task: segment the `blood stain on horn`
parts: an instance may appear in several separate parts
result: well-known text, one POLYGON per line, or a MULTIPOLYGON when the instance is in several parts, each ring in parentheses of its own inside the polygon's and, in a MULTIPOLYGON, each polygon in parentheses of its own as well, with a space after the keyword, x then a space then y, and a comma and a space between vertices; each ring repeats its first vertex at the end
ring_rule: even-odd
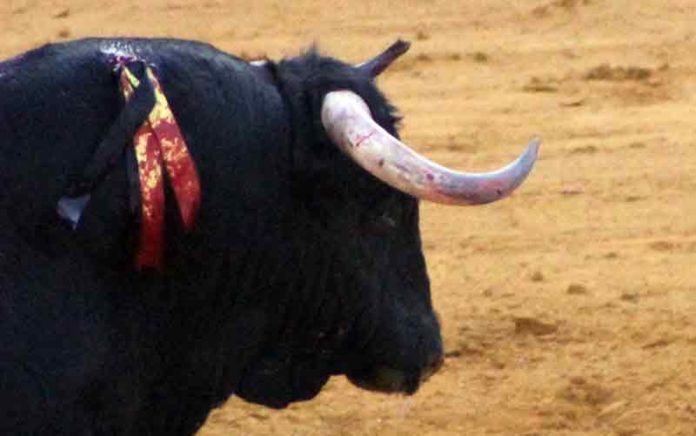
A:
POLYGON ((379 167, 383 167, 385 162, 386 161, 382 158, 383 159, 380 159, 378 163, 379 167))
POLYGON ((363 136, 360 136, 355 142, 355 147, 358 148, 365 141, 375 134, 375 132, 373 131, 363 136))

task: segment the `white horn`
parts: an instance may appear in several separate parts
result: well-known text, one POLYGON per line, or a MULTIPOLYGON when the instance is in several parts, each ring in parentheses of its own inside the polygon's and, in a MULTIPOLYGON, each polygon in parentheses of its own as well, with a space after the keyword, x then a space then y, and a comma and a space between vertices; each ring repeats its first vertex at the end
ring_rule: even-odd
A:
POLYGON ((470 173, 454 171, 433 162, 418 154, 386 131, 374 121, 367 105, 361 97, 350 91, 335 91, 326 94, 322 106, 321 117, 324 128, 333 142, 337 146, 363 168, 384 182, 401 191, 420 199, 446 204, 465 205, 483 204, 496 201, 512 193, 525 179, 535 163, 540 143, 538 139, 532 140, 523 153, 515 161, 500 169, 492 172, 470 173))

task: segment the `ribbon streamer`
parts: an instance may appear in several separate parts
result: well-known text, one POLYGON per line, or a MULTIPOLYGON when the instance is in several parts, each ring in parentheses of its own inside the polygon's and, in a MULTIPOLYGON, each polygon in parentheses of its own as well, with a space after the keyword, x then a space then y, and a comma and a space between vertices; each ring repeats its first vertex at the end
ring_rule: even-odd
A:
MULTIPOLYGON (((147 119, 137 131, 134 137, 133 142, 137 163, 141 198, 141 218, 140 239, 135 261, 136 268, 153 268, 161 270, 163 263, 165 194, 163 174, 165 170, 175 195, 184 229, 189 230, 193 227, 200 202, 200 184, 198 174, 183 137, 160 84, 152 69, 146 66, 146 77, 153 87, 155 96, 155 104, 147 119)), ((131 98, 141 83, 134 73, 125 65, 121 69, 120 82, 122 91, 127 101, 131 98)))

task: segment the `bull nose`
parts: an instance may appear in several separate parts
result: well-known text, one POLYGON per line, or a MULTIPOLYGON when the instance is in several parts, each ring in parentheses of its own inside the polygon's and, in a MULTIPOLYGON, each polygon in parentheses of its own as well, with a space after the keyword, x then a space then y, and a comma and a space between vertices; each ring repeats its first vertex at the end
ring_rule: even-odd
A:
POLYGON ((395 368, 388 366, 379 365, 365 369, 357 373, 347 374, 349 380, 361 388, 384 392, 402 392, 410 395, 416 392, 421 385, 442 367, 444 359, 442 354, 435 354, 428 360, 426 365, 419 370, 411 371, 395 368))

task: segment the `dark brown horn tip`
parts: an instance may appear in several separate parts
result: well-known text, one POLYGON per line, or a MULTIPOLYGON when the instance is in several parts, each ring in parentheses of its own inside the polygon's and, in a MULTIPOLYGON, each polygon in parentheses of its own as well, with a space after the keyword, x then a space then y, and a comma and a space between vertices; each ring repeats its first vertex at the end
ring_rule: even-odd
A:
POLYGON ((382 52, 370 60, 356 66, 356 68, 364 72, 372 77, 376 77, 380 74, 387 68, 397 59, 404 54, 410 49, 411 43, 402 39, 398 39, 382 52))
POLYGON ((399 38, 385 51, 389 52, 393 52, 396 56, 400 56, 404 54, 409 50, 411 46, 411 42, 399 38))

